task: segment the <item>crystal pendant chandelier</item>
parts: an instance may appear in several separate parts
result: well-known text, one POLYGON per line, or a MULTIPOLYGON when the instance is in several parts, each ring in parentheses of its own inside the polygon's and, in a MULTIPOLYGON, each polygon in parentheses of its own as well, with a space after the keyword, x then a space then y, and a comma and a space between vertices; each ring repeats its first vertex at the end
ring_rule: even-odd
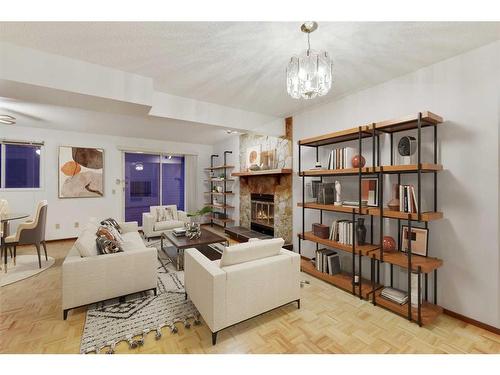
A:
POLYGON ((310 33, 314 32, 319 25, 315 22, 307 22, 301 25, 301 31, 307 34, 308 42, 308 49, 298 56, 293 56, 287 66, 287 91, 290 96, 295 99, 312 99, 318 96, 322 96, 328 93, 332 84, 332 62, 327 52, 311 50, 310 45, 310 33))

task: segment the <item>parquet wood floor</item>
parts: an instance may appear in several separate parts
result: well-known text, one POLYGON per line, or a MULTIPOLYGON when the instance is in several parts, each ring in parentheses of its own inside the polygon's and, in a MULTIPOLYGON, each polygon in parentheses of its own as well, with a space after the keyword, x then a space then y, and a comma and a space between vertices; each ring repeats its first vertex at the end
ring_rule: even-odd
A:
MULTIPOLYGON (((500 336, 442 314, 433 325, 421 328, 391 313, 352 296, 306 274, 302 274, 302 279, 311 281, 301 291, 302 306, 298 311, 295 304, 291 304, 220 332, 217 345, 212 347, 210 333, 206 325, 194 326, 189 329, 179 326, 179 334, 171 334, 165 330, 163 337, 157 342, 151 333, 141 348, 130 350, 125 342, 116 347, 116 353, 500 353, 500 336)), ((57 259, 53 267, 31 278, 0 288, 0 353, 78 353, 85 319, 85 308, 71 310, 67 321, 62 320, 61 305, 61 263, 74 241, 66 240, 48 244, 48 253, 57 259)), ((18 254, 34 252, 29 248, 20 248, 18 254)))

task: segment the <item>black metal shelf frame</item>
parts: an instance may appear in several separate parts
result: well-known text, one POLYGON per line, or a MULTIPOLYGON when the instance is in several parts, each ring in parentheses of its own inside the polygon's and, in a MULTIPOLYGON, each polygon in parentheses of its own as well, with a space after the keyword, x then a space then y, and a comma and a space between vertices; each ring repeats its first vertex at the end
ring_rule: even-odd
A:
MULTIPOLYGON (((227 191, 227 155, 232 153, 232 151, 224 151, 223 158, 223 168, 224 173, 223 186, 223 208, 224 218, 227 219, 227 195, 225 194, 227 191)), ((210 157, 210 179, 209 177, 210 183, 210 202, 212 209, 214 206, 214 197, 213 193, 214 185, 213 177, 214 165, 214 158, 218 158, 220 156, 217 154, 212 154, 210 157)), ((214 222, 214 216, 212 212, 210 223, 213 228, 214 222)), ((227 222, 224 220, 223 225, 224 229, 227 225, 227 222)))
MULTIPOLYGON (((406 172, 386 172, 382 168, 372 174, 378 176, 379 186, 378 206, 380 211, 379 220, 380 259, 376 259, 375 254, 371 255, 370 262, 371 268, 370 272, 372 288, 372 303, 376 305, 375 291, 382 286, 376 287, 380 282, 380 263, 384 263, 383 254, 384 221, 383 210, 383 186, 385 174, 397 174, 398 185, 401 185, 401 175, 406 172)), ((372 123, 370 129, 370 135, 360 126, 358 130, 358 141, 359 155, 362 155, 362 139, 367 138, 372 138, 372 167, 381 167, 380 134, 387 133, 390 137, 390 165, 394 166, 394 143, 393 134, 398 132, 407 131, 407 129, 395 131, 384 131, 376 128, 376 124, 372 123)), ((422 113, 418 112, 417 124, 417 219, 412 219, 411 214, 407 214, 408 232, 411 233, 412 222, 422 222, 421 209, 421 200, 422 168, 421 147, 422 113)), ((301 255, 302 245, 302 240, 305 240, 305 177, 319 177, 321 183, 324 176, 305 176, 302 172, 302 147, 316 147, 316 162, 319 162, 319 147, 345 142, 345 140, 339 142, 331 141, 316 145, 310 145, 298 143, 298 170, 302 180, 302 237, 298 237, 299 253, 301 255)), ((407 320, 413 321, 412 314, 411 291, 412 260, 411 241, 409 241, 407 255, 408 262, 407 266, 408 280, 408 307, 407 320)), ((417 272, 418 287, 417 292, 417 323, 422 326, 421 310, 422 306, 421 295, 421 283, 422 271, 419 265, 417 272)), ((361 192, 362 168, 360 164, 357 172, 358 182, 359 215, 353 209, 352 214, 353 229, 356 227, 356 215, 365 216, 362 212, 361 192)), ((355 287, 356 261, 355 230, 353 230, 352 239, 352 294, 357 296, 355 287)), ((431 124, 433 131, 433 154, 434 164, 437 164, 437 124, 431 124)), ((437 211, 437 171, 433 171, 433 201, 434 211, 437 211)), ((359 286, 359 297, 362 298, 362 256, 361 251, 358 256, 359 286)), ((434 304, 437 304, 437 268, 433 270, 434 304)), ((424 299, 428 302, 428 273, 424 273, 424 299)), ((373 243, 373 215, 370 215, 370 231, 371 243, 373 243)), ((398 217, 398 246, 401 242, 401 219, 398 217)), ((390 286, 394 286, 393 264, 390 264, 390 286)), ((319 214, 320 223, 323 223, 323 211, 321 208, 319 214)), ((357 174, 345 174, 345 176, 354 176, 357 174)), ((316 251, 320 244, 316 243, 316 251)), ((429 223, 425 222, 425 229, 429 223)))

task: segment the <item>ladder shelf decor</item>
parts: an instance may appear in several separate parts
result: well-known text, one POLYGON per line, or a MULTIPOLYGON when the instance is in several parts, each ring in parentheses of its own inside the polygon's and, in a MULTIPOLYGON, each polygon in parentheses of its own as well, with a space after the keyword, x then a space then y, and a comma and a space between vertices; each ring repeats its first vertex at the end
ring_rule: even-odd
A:
POLYGON ((235 221, 229 217, 228 212, 229 209, 234 209, 234 206, 227 204, 227 198, 234 195, 233 191, 228 191, 228 187, 227 184, 236 181, 229 177, 229 171, 235 167, 227 164, 227 155, 232 153, 232 151, 224 151, 223 158, 223 164, 219 166, 214 166, 214 159, 219 157, 218 153, 210 156, 210 167, 204 169, 209 173, 208 179, 204 181, 210 185, 210 191, 204 193, 210 197, 210 201, 206 205, 210 207, 214 210, 209 217, 211 226, 216 225, 222 226, 224 228, 231 223, 235 221), (222 197, 222 202, 216 201, 216 197, 222 197), (214 173, 218 173, 218 176, 214 176, 214 173))

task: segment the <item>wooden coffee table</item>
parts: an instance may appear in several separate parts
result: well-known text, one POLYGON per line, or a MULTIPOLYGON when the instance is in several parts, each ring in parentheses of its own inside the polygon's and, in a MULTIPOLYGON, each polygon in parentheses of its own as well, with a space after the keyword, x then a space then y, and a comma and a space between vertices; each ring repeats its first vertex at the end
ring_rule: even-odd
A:
POLYGON ((195 248, 197 249, 211 260, 220 259, 220 254, 215 250, 207 246, 208 245, 218 243, 224 243, 228 247, 228 241, 226 238, 212 232, 201 227, 201 237, 196 239, 190 239, 185 236, 177 237, 170 231, 163 233, 161 237, 161 248, 162 250, 176 266, 177 270, 183 270, 184 264, 184 250, 188 248, 195 248), (177 255, 175 260, 169 255, 164 246, 164 240, 167 240, 175 247, 177 255))

